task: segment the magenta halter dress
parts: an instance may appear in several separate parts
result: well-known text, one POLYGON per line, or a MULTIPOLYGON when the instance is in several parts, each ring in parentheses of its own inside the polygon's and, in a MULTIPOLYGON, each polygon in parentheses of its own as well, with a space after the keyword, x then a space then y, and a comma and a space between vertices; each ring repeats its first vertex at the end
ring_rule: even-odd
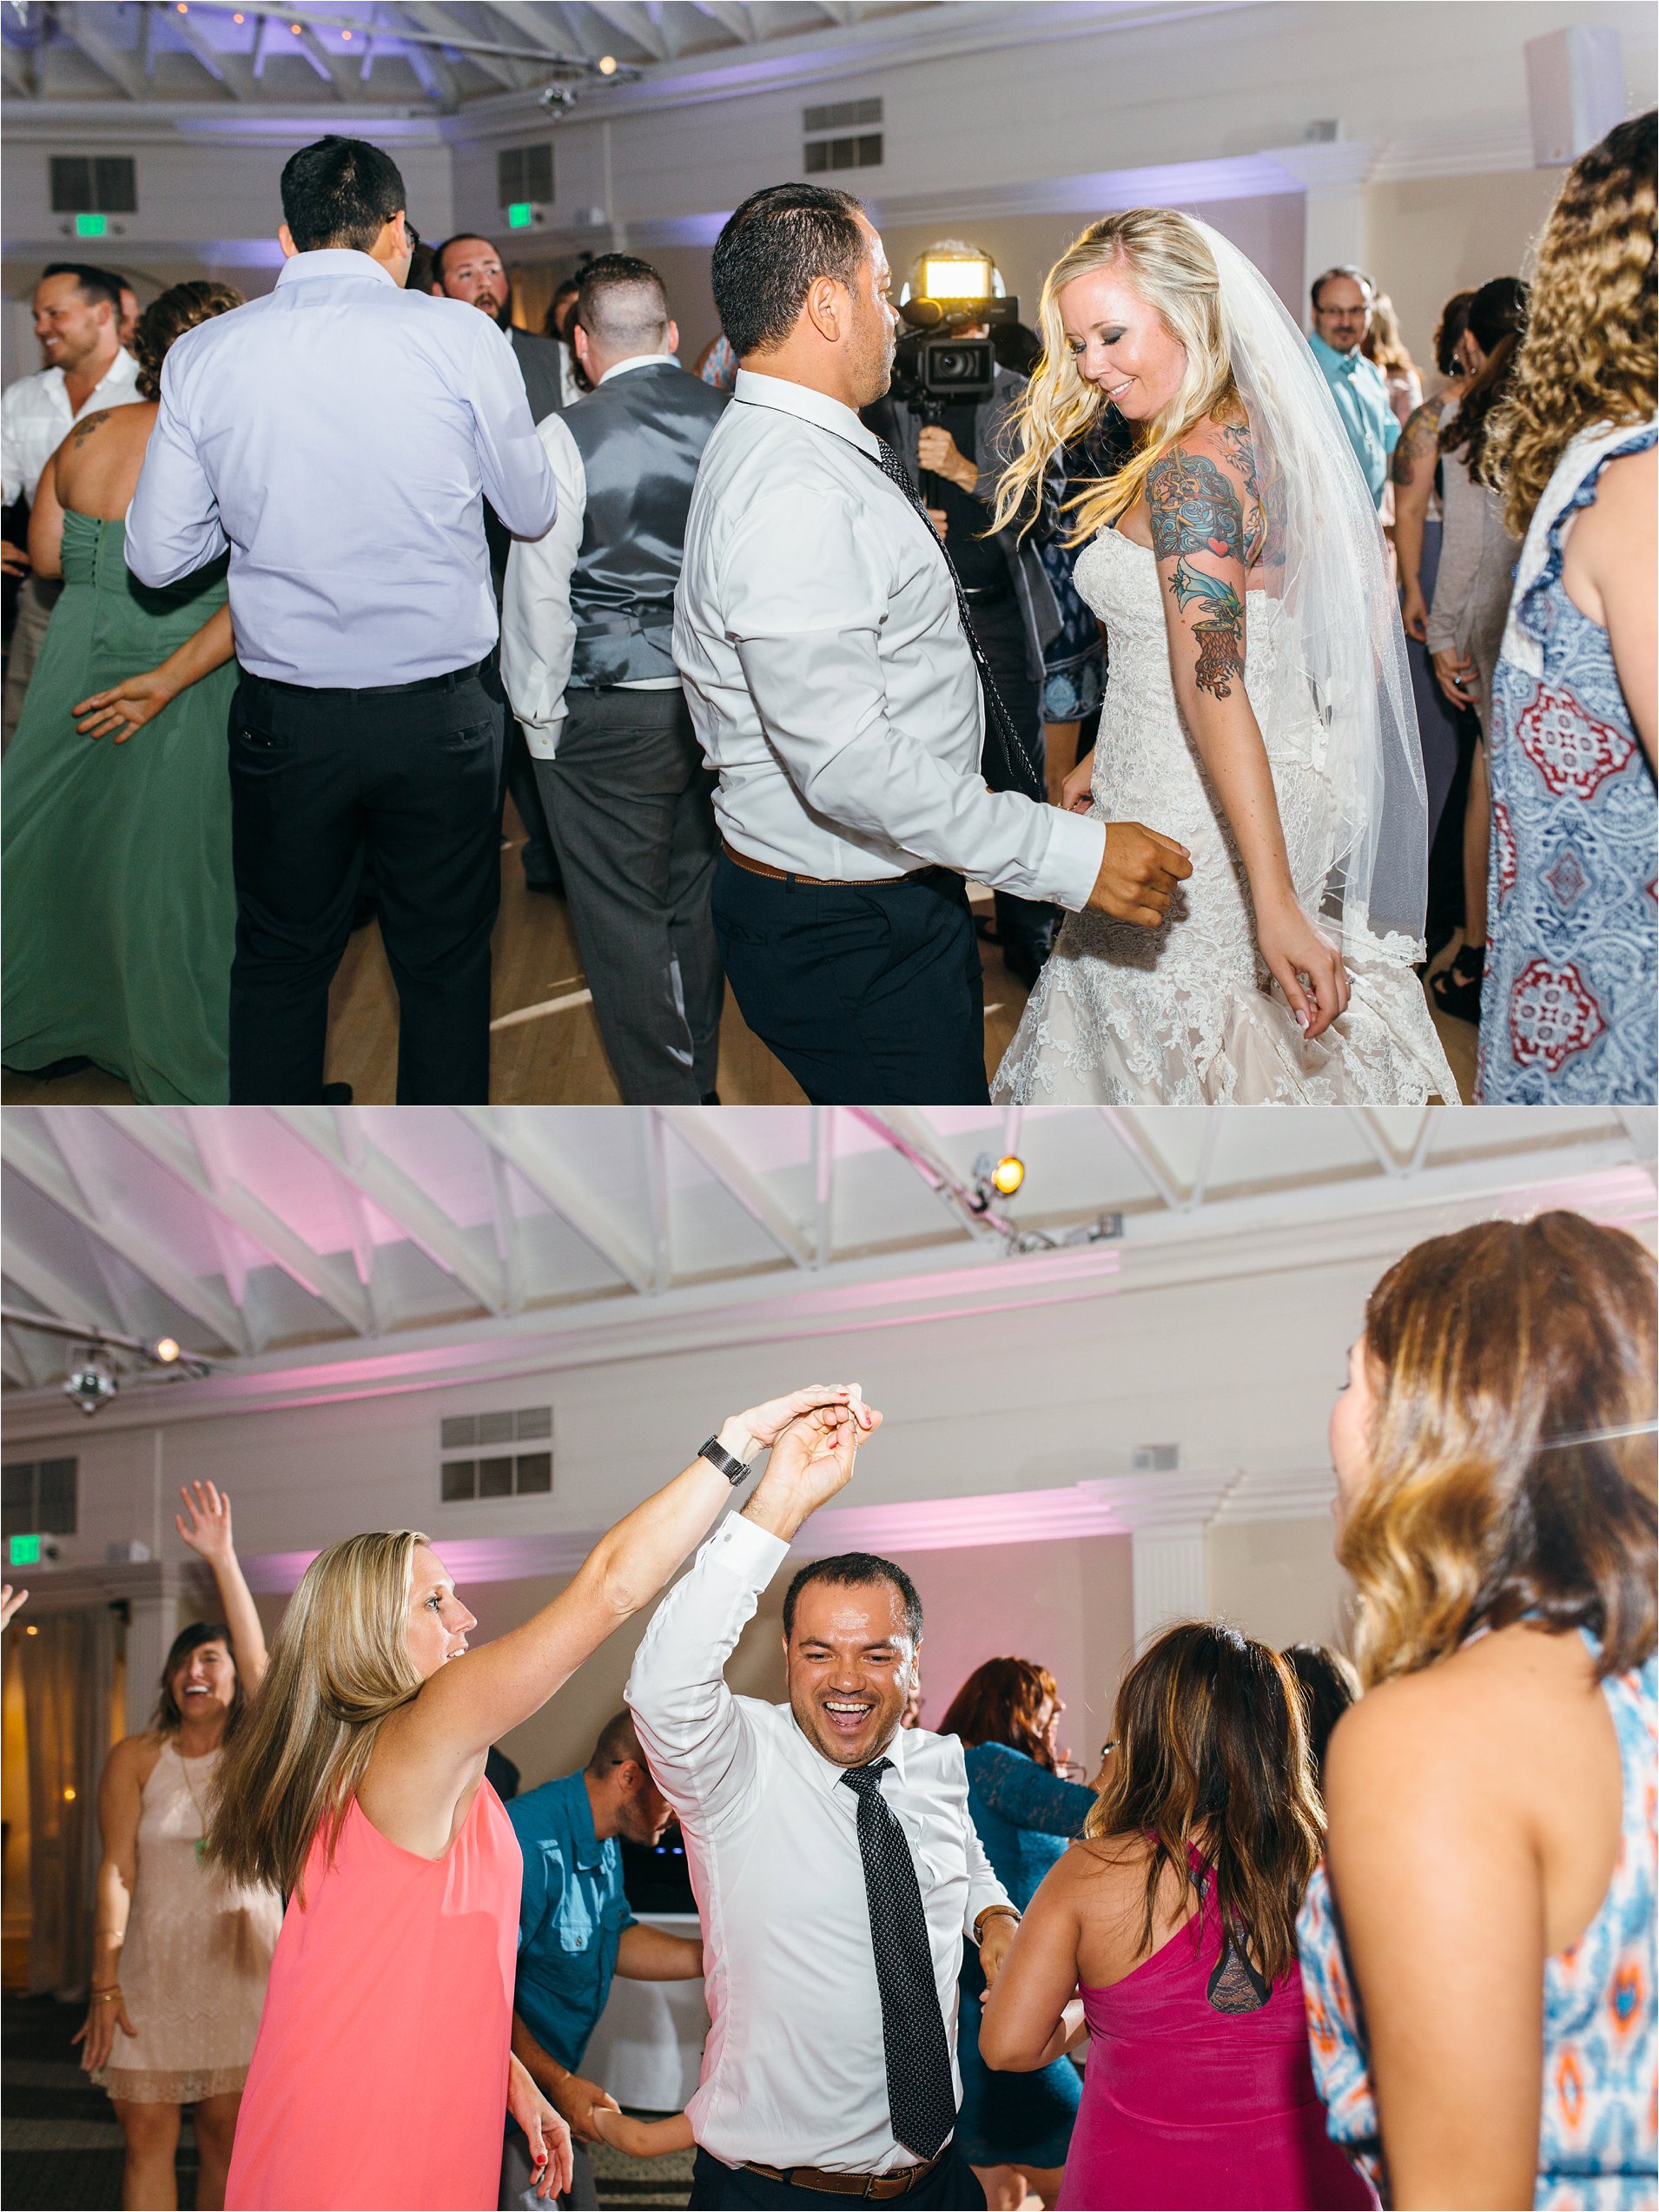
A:
POLYGON ((1223 2208, 1272 2208, 1274 2212, 1340 2212, 1378 2205, 1371 2186, 1327 2136, 1325 2114, 1312 2077, 1300 1972, 1295 1966, 1277 1982, 1266 2003, 1246 2011, 1219 2011, 1206 1992, 1220 1957, 1220 1928, 1212 1884, 1204 1880, 1200 1912, 1120 1981, 1105 1989, 1081 1987, 1091 2040, 1082 2097, 1057 2205, 1069 2212, 1223 2211, 1223 2208))

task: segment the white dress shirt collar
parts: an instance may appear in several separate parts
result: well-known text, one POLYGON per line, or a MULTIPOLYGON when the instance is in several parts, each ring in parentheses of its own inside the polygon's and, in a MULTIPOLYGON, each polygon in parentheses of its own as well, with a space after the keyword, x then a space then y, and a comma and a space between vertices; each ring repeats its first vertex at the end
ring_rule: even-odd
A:
POLYGON ((734 396, 738 403, 772 408, 810 422, 855 445, 874 459, 879 459, 880 442, 853 411, 825 393, 792 380, 740 368, 737 376, 734 396))
POLYGON ((600 386, 624 373, 657 365, 666 364, 679 366, 677 355, 669 353, 651 353, 633 356, 616 363, 607 369, 598 380, 600 386))
MULTIPOLYGON (((839 1787, 844 1776, 856 1769, 831 1761, 821 1753, 801 1727, 791 1707, 786 1707, 791 1725, 804 1750, 812 1760, 827 1792, 832 1793, 839 1787)), ((904 1767, 901 1740, 905 1732, 902 1728, 896 1730, 893 1739, 868 1764, 874 1765, 878 1759, 888 1759, 897 1780, 903 1780, 904 1767)))
POLYGON ((390 271, 369 254, 355 248, 319 248, 303 251, 288 258, 277 279, 278 286, 329 278, 381 282, 396 289, 400 288, 390 271))

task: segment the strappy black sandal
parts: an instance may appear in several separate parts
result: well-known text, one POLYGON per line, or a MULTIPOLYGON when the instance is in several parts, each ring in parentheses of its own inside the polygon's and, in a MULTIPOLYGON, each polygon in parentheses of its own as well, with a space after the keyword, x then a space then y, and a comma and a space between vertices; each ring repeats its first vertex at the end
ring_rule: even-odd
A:
POLYGON ((1429 987, 1438 1009, 1448 1016, 1477 1027, 1479 1022, 1481 994, 1486 948, 1463 945, 1451 963, 1431 979, 1429 987))

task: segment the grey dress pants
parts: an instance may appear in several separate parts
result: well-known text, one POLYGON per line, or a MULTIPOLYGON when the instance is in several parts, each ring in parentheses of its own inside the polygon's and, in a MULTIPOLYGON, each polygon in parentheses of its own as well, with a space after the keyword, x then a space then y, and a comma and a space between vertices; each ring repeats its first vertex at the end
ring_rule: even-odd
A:
POLYGON ((717 844, 708 773, 680 690, 569 689, 554 757, 535 759, 536 776, 601 1034, 624 1103, 697 1103, 715 1090, 724 984, 710 909, 717 844))

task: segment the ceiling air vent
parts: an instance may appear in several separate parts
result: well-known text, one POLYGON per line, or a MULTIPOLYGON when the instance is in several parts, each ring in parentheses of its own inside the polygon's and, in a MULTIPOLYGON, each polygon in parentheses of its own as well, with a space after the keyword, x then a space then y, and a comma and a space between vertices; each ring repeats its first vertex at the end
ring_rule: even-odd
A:
POLYGON ((544 1406, 444 1417, 440 1432, 440 1500, 445 1502, 551 1493, 552 1486, 552 1407, 544 1406), (527 1443, 540 1449, 514 1449, 527 1443))
POLYGON ((847 169, 881 166, 884 159, 882 130, 869 128, 882 124, 883 103, 879 97, 810 106, 803 109, 804 146, 804 173, 809 175, 847 169))

